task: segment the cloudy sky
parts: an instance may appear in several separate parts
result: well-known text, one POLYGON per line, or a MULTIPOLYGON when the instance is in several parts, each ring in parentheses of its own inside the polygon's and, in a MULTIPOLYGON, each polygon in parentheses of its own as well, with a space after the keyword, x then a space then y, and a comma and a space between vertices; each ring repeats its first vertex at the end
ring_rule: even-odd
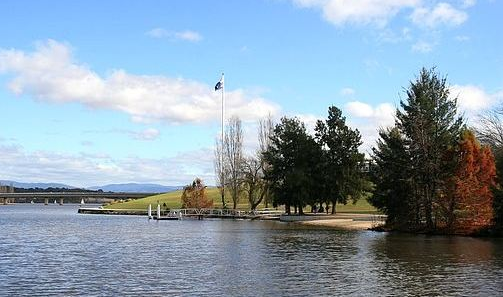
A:
POLYGON ((246 150, 251 153, 256 145, 256 122, 264 116, 299 116, 310 128, 317 118, 325 118, 328 106, 335 105, 341 108, 352 126, 361 130, 364 142, 361 150, 367 153, 376 140, 376 128, 392 124, 394 111, 408 84, 423 67, 436 67, 440 73, 447 75, 453 94, 459 97, 460 107, 470 121, 476 121, 476 114, 503 101, 503 40, 501 36, 503 2, 496 0, 262 0, 227 1, 223 0, 125 1, 36 1, 4 0, 0 4, 0 178, 28 182, 61 182, 76 186, 86 186, 124 182, 153 182, 168 185, 184 185, 197 176, 213 185, 213 147, 220 128, 220 94, 212 89, 223 71, 225 76, 227 115, 237 115, 244 121, 246 150))

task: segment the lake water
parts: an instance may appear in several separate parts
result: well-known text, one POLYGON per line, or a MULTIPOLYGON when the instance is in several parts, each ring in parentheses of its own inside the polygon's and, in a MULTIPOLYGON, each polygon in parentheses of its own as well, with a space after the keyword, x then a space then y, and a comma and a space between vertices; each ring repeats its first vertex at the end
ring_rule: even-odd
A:
POLYGON ((503 240, 456 237, 418 236, 369 232, 340 231, 331 229, 305 228, 285 223, 266 221, 189 220, 175 221, 148 221, 146 217, 86 215, 77 214, 78 205, 28 205, 0 206, 0 296, 127 296, 131 295, 216 296, 329 296, 333 295, 376 296, 392 295, 489 296, 503 296, 503 240))

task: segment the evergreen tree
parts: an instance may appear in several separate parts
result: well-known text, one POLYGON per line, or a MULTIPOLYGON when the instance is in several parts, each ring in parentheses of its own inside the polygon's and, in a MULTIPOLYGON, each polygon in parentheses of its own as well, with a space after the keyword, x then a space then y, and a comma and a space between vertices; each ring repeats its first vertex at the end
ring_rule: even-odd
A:
POLYGON ((270 138, 271 142, 268 148, 263 154, 265 160, 269 165, 265 173, 265 178, 270 184, 274 205, 285 205, 286 213, 290 214, 290 209, 292 206, 299 210, 299 214, 303 214, 303 208, 310 203, 316 188, 314 175, 321 173, 317 169, 317 159, 320 154, 319 148, 315 141, 306 131, 304 124, 296 118, 288 118, 284 117, 279 124, 276 125, 270 138))
POLYGON ((412 187, 410 175, 410 157, 405 144, 405 140, 397 128, 393 128, 386 130, 381 129, 379 133, 380 137, 377 143, 377 147, 373 149, 373 157, 375 162, 370 171, 372 179, 376 186, 372 197, 368 199, 371 204, 388 216, 387 219, 387 224, 391 227, 398 229, 408 229, 418 224, 418 219, 415 215, 415 211, 417 207, 412 199, 412 187))
POLYGON ((457 100, 449 98, 449 88, 446 83, 446 79, 439 77, 434 68, 429 70, 423 68, 415 81, 411 83, 407 93, 407 99, 400 102, 402 110, 397 111, 396 125, 405 138, 411 159, 410 165, 415 197, 420 208, 419 214, 426 223, 426 229, 435 230, 434 217, 434 205, 439 201, 439 194, 445 186, 444 182, 448 176, 453 174, 452 160, 444 158, 445 152, 455 144, 462 128, 462 118, 457 116, 457 100))
POLYGON ((323 187, 320 193, 332 203, 332 215, 336 210, 336 203, 341 203, 345 204, 350 200, 356 202, 360 197, 364 196, 369 189, 369 185, 361 169, 364 161, 364 155, 357 150, 362 143, 360 134, 357 129, 353 130, 346 125, 346 119, 342 115, 341 110, 334 106, 328 108, 328 117, 326 121, 318 121, 315 128, 317 141, 319 145, 323 150, 323 161, 322 163, 324 175, 323 187))

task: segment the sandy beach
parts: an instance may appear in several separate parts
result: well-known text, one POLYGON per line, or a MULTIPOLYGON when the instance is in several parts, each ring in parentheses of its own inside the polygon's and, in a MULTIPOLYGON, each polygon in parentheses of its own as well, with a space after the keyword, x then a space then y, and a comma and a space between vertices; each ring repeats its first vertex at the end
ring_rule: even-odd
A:
POLYGON ((326 218, 315 219, 311 220, 299 221, 295 222, 304 225, 329 227, 338 229, 351 230, 367 230, 374 227, 384 224, 385 217, 381 215, 357 214, 343 213, 345 214, 339 214, 332 216, 326 216, 326 218))

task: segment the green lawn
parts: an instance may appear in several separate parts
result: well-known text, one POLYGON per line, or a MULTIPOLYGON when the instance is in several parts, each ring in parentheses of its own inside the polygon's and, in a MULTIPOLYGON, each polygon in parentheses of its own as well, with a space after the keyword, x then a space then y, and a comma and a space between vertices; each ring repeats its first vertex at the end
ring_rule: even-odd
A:
MULTIPOLYGON (((154 210, 158 203, 163 206, 164 202, 168 208, 181 208, 181 198, 182 190, 167 193, 151 196, 145 198, 123 202, 118 202, 105 206, 105 208, 116 209, 147 209, 149 204, 152 204, 154 210)), ((373 207, 365 200, 361 200, 354 204, 350 203, 346 205, 338 204, 337 207, 337 212, 344 213, 377 213, 377 210, 373 207)), ((207 188, 207 194, 209 198, 213 199, 215 208, 222 208, 221 198, 217 188, 207 188)), ((240 209, 250 209, 246 199, 242 198, 238 207, 240 209)), ((226 202, 228 207, 232 207, 232 202, 228 193, 226 193, 226 202)), ((264 205, 260 205, 258 209, 265 207, 264 205)), ((310 211, 310 206, 305 211, 310 211)))

